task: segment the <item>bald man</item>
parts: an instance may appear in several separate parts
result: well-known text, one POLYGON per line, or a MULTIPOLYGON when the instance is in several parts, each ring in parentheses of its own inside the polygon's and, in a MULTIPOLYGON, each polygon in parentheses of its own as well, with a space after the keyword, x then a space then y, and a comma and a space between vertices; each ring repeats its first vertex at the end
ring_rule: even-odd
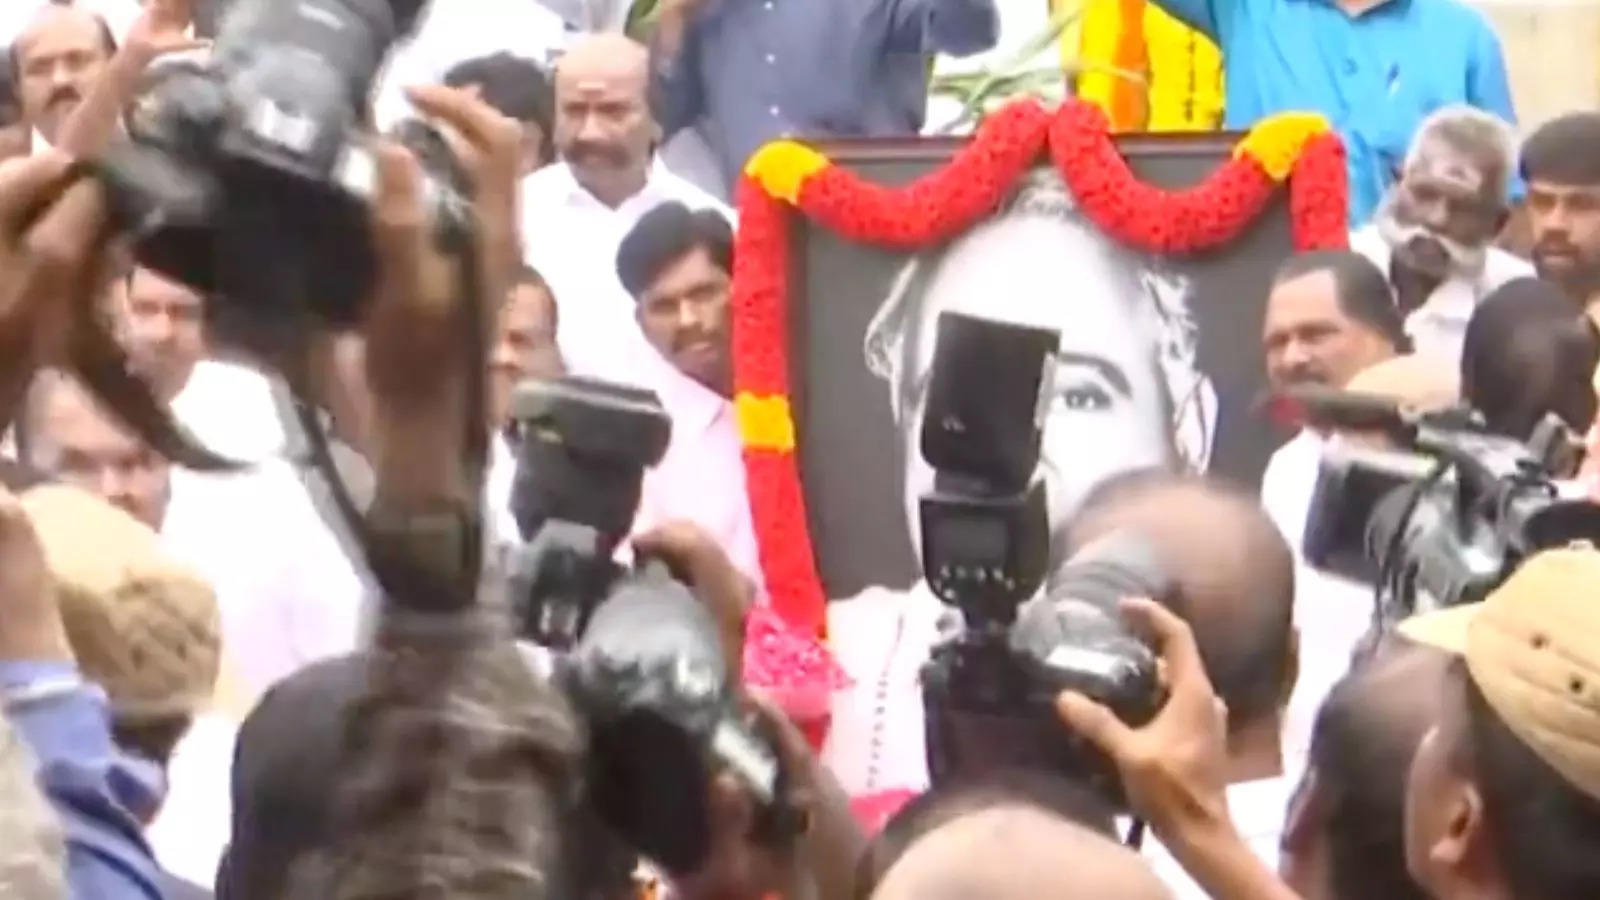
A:
POLYGON ((42 144, 54 145, 61 126, 87 95, 90 87, 106 68, 116 50, 112 34, 104 19, 94 13, 78 7, 51 4, 37 11, 14 42, 12 59, 23 120, 33 129, 33 150, 43 149, 42 144))
MULTIPOLYGON (((1149 539, 1176 586, 1174 597, 1162 598, 1193 630, 1208 677, 1228 707, 1229 804, 1241 833, 1268 866, 1277 864, 1278 839, 1291 786, 1285 778, 1281 734, 1298 667, 1298 638, 1293 626, 1294 556, 1276 526, 1250 495, 1215 482, 1147 470, 1104 481, 1087 500, 1067 539, 1073 550, 1110 533, 1129 529, 1149 539)), ((1207 897, 1158 844, 1145 844, 1157 871, 1182 899, 1207 897)))
POLYGON ((1089 900, 1165 900, 1172 896, 1137 853, 1089 829, 1043 812, 1018 805, 988 809, 956 818, 913 843, 887 873, 872 896, 876 900, 1089 900))
POLYGON ((531 174, 523 182, 522 208, 525 261, 546 278, 559 307, 558 344, 572 373, 656 389, 670 407, 672 386, 660 383, 676 373, 645 340, 634 317, 635 302, 616 278, 615 260, 620 241, 647 211, 672 200, 694 209, 715 209, 732 220, 732 211, 715 198, 669 172, 656 161, 655 152, 661 133, 648 108, 648 54, 642 46, 619 34, 596 34, 578 38, 557 64, 554 85, 556 107, 553 130, 558 162, 531 174))

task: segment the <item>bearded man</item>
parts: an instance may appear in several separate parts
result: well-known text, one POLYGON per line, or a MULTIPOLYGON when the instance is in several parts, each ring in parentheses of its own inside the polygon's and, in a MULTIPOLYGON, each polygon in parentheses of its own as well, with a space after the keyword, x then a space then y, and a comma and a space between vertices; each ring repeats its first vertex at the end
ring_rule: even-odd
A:
POLYGON ((1419 354, 1439 356, 1453 366, 1459 361, 1467 321, 1480 301, 1505 282, 1532 274, 1531 265, 1491 245, 1508 218, 1508 181, 1516 171, 1516 137, 1510 125, 1494 116, 1467 105, 1442 108, 1424 121, 1413 140, 1400 176, 1384 199, 1371 224, 1351 234, 1350 248, 1371 260, 1390 282, 1405 323, 1405 329, 1419 354))

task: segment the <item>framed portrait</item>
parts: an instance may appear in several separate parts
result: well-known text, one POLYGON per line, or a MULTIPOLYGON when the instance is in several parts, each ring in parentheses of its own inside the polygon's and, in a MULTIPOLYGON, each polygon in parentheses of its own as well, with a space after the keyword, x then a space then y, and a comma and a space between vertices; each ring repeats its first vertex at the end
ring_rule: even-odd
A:
MULTIPOLYGON (((939 314, 950 312, 1057 331, 1059 344, 1041 407, 1041 462, 1053 534, 1061 530, 1097 483, 1125 471, 1159 465, 1215 474, 1254 491, 1271 451, 1286 437, 1254 411, 1265 384, 1259 334, 1271 275, 1295 248, 1340 246, 1344 237, 1342 167, 1336 138, 1301 120, 1294 136, 1271 141, 1237 133, 1093 136, 1094 114, 1071 102, 1047 116, 1036 148, 1012 144, 975 153, 989 137, 828 142, 792 149, 787 176, 743 185, 735 305, 735 362, 752 505, 770 591, 793 620, 812 622, 819 604, 877 586, 907 587, 921 577, 914 537, 917 499, 933 482, 918 447, 939 314), (778 339, 781 329, 782 360, 761 353, 757 338, 778 339), (787 414, 787 455, 770 419, 787 414), (793 195, 764 210, 755 193, 793 195), (1006 153, 1014 171, 994 175, 1006 153), (920 228, 913 219, 949 219, 920 228)), ((973 372, 974 390, 984 390, 984 372, 973 372)))

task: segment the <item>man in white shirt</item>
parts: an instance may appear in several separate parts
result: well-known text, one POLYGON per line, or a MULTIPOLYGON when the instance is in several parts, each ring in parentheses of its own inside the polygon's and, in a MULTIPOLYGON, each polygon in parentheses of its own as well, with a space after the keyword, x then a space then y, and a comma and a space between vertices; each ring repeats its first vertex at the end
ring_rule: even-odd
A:
POLYGON ((1417 353, 1440 355, 1454 365, 1459 360, 1465 328, 1475 306, 1494 289, 1512 279, 1533 274, 1532 265, 1492 245, 1507 219, 1508 180, 1516 173, 1516 136, 1511 126, 1494 115, 1472 107, 1457 105, 1437 110, 1422 123, 1412 141, 1403 170, 1369 225, 1351 234, 1350 248, 1370 259, 1391 283, 1417 353))
POLYGON ((488 403, 493 430, 485 489, 485 496, 491 531, 498 542, 518 541, 519 531, 510 508, 516 465, 513 449, 506 432, 510 425, 510 396, 518 382, 531 378, 554 378, 564 373, 565 366, 555 341, 559 322, 555 299, 544 279, 531 267, 523 266, 499 313, 495 343, 490 353, 488 379, 490 396, 488 403))
POLYGON ((555 141, 560 161, 528 176, 522 183, 521 206, 525 260, 547 279, 558 303, 561 325, 557 340, 571 373, 650 388, 672 372, 643 335, 635 319, 635 303, 616 276, 616 254, 621 241, 642 215, 663 202, 677 200, 694 209, 713 209, 733 215, 710 196, 665 170, 652 153, 661 136, 648 108, 648 51, 620 35, 606 34, 579 38, 557 65, 555 81, 556 102, 555 141))
POLYGON ((268 461, 238 473, 202 474, 172 467, 66 375, 45 371, 34 381, 19 429, 19 446, 27 463, 56 478, 97 494, 157 530, 168 553, 201 573, 215 589, 222 618, 224 652, 233 662, 243 691, 251 697, 312 660, 350 651, 355 646, 362 586, 335 539, 317 515, 298 479, 285 463, 268 461))
MULTIPOLYGON (((1288 260, 1275 276, 1263 322, 1262 337, 1268 387, 1278 391, 1303 386, 1345 388, 1358 373, 1403 351, 1407 343, 1400 314, 1384 276, 1366 259, 1347 250, 1301 254, 1288 260)), ((1261 481, 1261 503, 1293 550, 1297 563, 1295 623, 1306 640, 1301 649, 1301 676, 1292 696, 1285 740, 1291 760, 1300 760, 1308 748, 1312 718, 1326 693, 1349 666, 1350 655, 1371 619, 1371 591, 1359 584, 1305 566, 1302 551, 1307 518, 1327 437, 1308 425, 1272 455, 1261 481)))
MULTIPOLYGON (((1075 551, 1119 531, 1131 531, 1149 542, 1174 585, 1171 597, 1159 598, 1192 628, 1205 671, 1227 707, 1227 806, 1241 834, 1263 863, 1276 867, 1281 829, 1294 780, 1286 771, 1282 736, 1290 697, 1298 675, 1298 635, 1292 624, 1295 584, 1293 557, 1278 530, 1248 494, 1200 480, 1155 473, 1139 473, 1103 483, 1087 503, 1070 533, 1069 549, 1075 551)), ((1208 897, 1159 842, 1147 837, 1143 851, 1161 878, 1183 900, 1208 897)))
POLYGON ((206 359, 205 302, 195 291, 150 269, 134 268, 126 279, 112 285, 110 300, 120 340, 128 354, 132 368, 153 389, 158 399, 169 403, 176 418, 207 446, 226 456, 243 461, 258 461, 276 456, 284 450, 285 436, 267 376, 243 365, 206 359))
POLYGON ((115 37, 105 19, 91 10, 79 6, 52 4, 34 8, 17 34, 12 46, 12 64, 17 80, 17 91, 24 119, 32 129, 34 151, 46 148, 57 143, 58 132, 68 117, 84 100, 95 81, 103 74, 116 51, 115 37))
POLYGON ((621 281, 637 301, 637 320, 648 341, 676 370, 657 381, 657 393, 672 419, 673 433, 664 458, 645 475, 635 533, 644 533, 670 521, 684 519, 701 526, 753 584, 763 585, 743 466, 742 447, 733 402, 731 330, 729 310, 734 235, 726 219, 716 210, 692 211, 681 203, 668 202, 645 214, 619 245, 616 266, 621 281))

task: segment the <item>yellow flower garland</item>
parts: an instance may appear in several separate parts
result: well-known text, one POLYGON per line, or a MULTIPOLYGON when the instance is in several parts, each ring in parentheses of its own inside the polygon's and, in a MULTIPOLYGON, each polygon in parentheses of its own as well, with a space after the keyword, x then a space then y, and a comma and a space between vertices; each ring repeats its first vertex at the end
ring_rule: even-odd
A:
POLYGON ((739 392, 735 399, 735 408, 739 429, 745 448, 781 452, 792 452, 795 447, 795 430, 788 399, 781 395, 760 396, 747 392, 739 392))
POLYGON ((831 163, 816 150, 794 141, 782 140, 766 144, 750 157, 744 171, 761 184, 767 193, 792 205, 796 203, 801 186, 808 177, 831 163))
POLYGON ((1320 114, 1294 112, 1274 115, 1258 122, 1235 148, 1234 158, 1249 154, 1274 181, 1281 181, 1288 177, 1300 155, 1304 144, 1311 138, 1326 132, 1331 128, 1328 120, 1320 114))

